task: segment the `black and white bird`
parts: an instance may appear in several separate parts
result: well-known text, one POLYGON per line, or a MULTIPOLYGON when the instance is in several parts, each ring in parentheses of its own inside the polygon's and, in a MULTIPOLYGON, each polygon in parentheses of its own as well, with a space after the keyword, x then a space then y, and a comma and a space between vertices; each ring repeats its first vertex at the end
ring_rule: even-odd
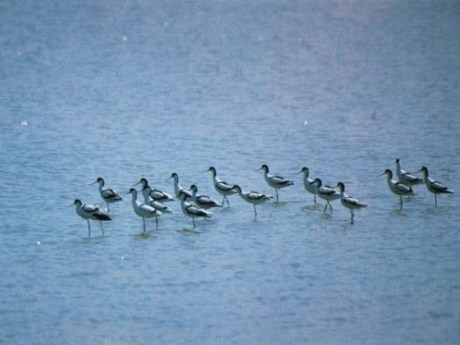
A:
POLYGON ((392 179, 393 175, 392 171, 390 169, 386 169, 382 175, 386 175, 387 177, 387 183, 389 187, 389 188, 394 194, 399 195, 400 199, 400 210, 402 210, 403 206, 403 196, 411 196, 415 195, 413 189, 409 186, 401 182, 392 179))
POLYGON ((181 208, 184 214, 185 215, 192 218, 193 226, 194 229, 195 227, 195 218, 209 218, 213 215, 208 211, 191 203, 184 201, 189 198, 185 192, 180 190, 177 196, 177 197, 180 201, 181 205, 181 208))
POLYGON ((454 192, 442 183, 429 177, 429 173, 427 167, 423 166, 420 170, 424 175, 424 180, 428 190, 435 195, 435 207, 437 207, 437 195, 440 194, 453 194, 454 192))
POLYGON ((354 222, 354 211, 355 209, 359 209, 367 207, 367 205, 362 203, 358 200, 350 196, 345 193, 345 186, 343 182, 338 182, 337 185, 340 191, 341 204, 350 210, 351 217, 350 222, 352 225, 354 222))
POLYGON ((255 217, 256 218, 257 217, 257 213, 256 206, 257 205, 261 204, 273 198, 271 197, 273 196, 253 191, 248 192, 242 191, 241 187, 235 184, 235 188, 239 194, 241 198, 247 202, 252 204, 254 209, 255 217))
POLYGON ((144 204, 151 206, 162 213, 172 213, 172 212, 171 208, 156 200, 155 200, 151 197, 152 193, 152 191, 151 187, 147 185, 147 186, 142 188, 142 192, 144 199, 144 204))
POLYGON ((150 188, 149 196, 155 201, 161 202, 162 203, 172 201, 174 200, 174 197, 168 193, 162 191, 158 189, 150 187, 148 181, 146 178, 141 178, 139 182, 134 185, 142 184, 142 191, 148 187, 150 188))
POLYGON ((210 197, 206 195, 199 195, 197 194, 198 190, 197 186, 193 183, 190 187, 190 191, 191 190, 193 194, 191 199, 195 204, 201 208, 206 209, 210 209, 216 207, 222 207, 223 205, 218 202, 210 197))
POLYGON ((296 174, 300 174, 303 173, 303 182, 305 190, 310 193, 313 194, 314 198, 314 202, 316 205, 316 196, 318 192, 318 186, 314 181, 314 180, 309 178, 309 168, 307 167, 303 167, 299 173, 296 174))
POLYGON ((281 177, 283 176, 269 174, 269 167, 265 164, 264 164, 257 170, 263 170, 264 172, 264 176, 266 181, 269 185, 270 186, 276 190, 276 200, 278 201, 279 199, 278 190, 292 185, 294 184, 294 181, 286 179, 287 178, 281 177))
POLYGON ((192 191, 182 188, 179 183, 179 177, 177 173, 173 172, 170 177, 171 178, 173 179, 174 191, 176 197, 179 197, 179 194, 182 193, 184 194, 185 199, 189 199, 191 198, 193 194, 192 191))
POLYGON ((206 171, 210 171, 212 173, 213 181, 214 186, 216 191, 223 196, 222 202, 222 206, 224 205, 224 201, 226 201, 228 206, 230 206, 227 196, 229 196, 238 193, 235 189, 236 184, 230 184, 224 181, 217 177, 216 169, 212 166, 206 171))
POLYGON ((105 182, 103 178, 102 177, 98 177, 96 181, 90 184, 92 185, 98 183, 99 185, 99 191, 102 198, 106 203, 107 205, 108 210, 110 210, 109 205, 110 203, 114 203, 122 200, 122 199, 121 195, 114 190, 110 188, 108 188, 104 189, 105 182))
POLYGON ((341 195, 337 192, 335 188, 327 185, 323 185, 321 180, 320 178, 316 178, 313 182, 317 185, 318 189, 317 195, 321 198, 327 202, 323 212, 326 212, 328 205, 332 214, 333 210, 330 202, 336 200, 340 199, 341 195))
POLYGON ((401 182, 409 186, 411 186, 423 183, 424 181, 423 179, 410 172, 406 171, 401 168, 400 160, 399 158, 395 160, 396 164, 396 174, 399 182, 401 182))
POLYGON ((158 218, 161 214, 162 213, 151 206, 144 204, 137 200, 137 190, 133 188, 131 188, 128 193, 132 194, 132 204, 135 214, 143 219, 143 229, 144 233, 146 231, 145 224, 145 218, 155 218, 156 222, 156 228, 158 228, 158 218))
POLYGON ((93 204, 83 204, 80 199, 75 199, 73 203, 76 207, 76 213, 82 218, 87 220, 88 228, 88 237, 91 237, 91 230, 90 219, 100 221, 102 231, 103 236, 104 234, 104 229, 101 221, 108 221, 112 220, 108 213, 97 205, 93 204))

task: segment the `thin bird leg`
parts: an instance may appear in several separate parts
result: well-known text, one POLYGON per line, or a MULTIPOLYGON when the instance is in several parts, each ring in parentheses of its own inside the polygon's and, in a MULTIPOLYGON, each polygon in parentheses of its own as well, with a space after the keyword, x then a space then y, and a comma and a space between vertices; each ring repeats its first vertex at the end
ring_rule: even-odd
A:
MULTIPOLYGON (((226 195, 224 195, 224 199, 226 200, 228 206, 230 206, 229 201, 226 195)), ((223 203, 222 202, 222 204, 223 204, 223 203)))
POLYGON ((403 200, 401 194, 400 196, 400 212, 402 210, 403 206, 403 200))
POLYGON ((316 204, 316 194, 314 194, 314 204, 316 204))
POLYGON ((147 231, 146 230, 145 225, 145 219, 146 218, 142 217, 143 221, 143 232, 147 231))
POLYGON ((158 217, 155 217, 156 223, 156 230, 158 230, 158 217))
POLYGON ((254 203, 253 206, 255 214, 255 218, 257 218, 257 213, 256 206, 254 203))
POLYGON ((102 221, 100 221, 101 231, 102 229, 102 234, 104 237, 105 233, 102 221))
POLYGON ((276 192, 276 200, 279 201, 278 188, 275 188, 276 192))
POLYGON ((331 213, 333 212, 332 207, 329 201, 327 199, 327 202, 323 211, 324 213, 327 211, 328 205, 331 211, 331 213))
POLYGON ((354 212, 351 208, 350 210, 351 214, 351 224, 355 223, 354 222, 354 212))
POLYGON ((435 207, 437 207, 437 194, 433 194, 435 195, 435 207))
POLYGON ((193 227, 194 228, 195 228, 195 224, 194 217, 192 217, 193 227))
POLYGON ((87 219, 88 227, 88 237, 91 237, 91 228, 90 224, 89 219, 87 219))
POLYGON ((107 210, 110 211, 109 204, 110 203, 106 202, 107 206, 107 210))

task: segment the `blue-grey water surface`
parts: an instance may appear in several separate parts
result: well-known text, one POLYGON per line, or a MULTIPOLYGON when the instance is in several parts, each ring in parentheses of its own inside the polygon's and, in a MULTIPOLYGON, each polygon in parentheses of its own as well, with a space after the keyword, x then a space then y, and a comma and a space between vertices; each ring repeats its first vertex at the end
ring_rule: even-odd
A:
POLYGON ((203 1, 32 1, 0 1, 0 344, 456 344, 460 338, 460 215, 459 211, 460 131, 460 3, 456 1, 272 1, 203 1), (280 191, 280 201, 259 206, 255 221, 252 207, 237 196, 230 197, 231 207, 214 211, 212 220, 197 220, 196 229, 182 213, 178 202, 170 204, 175 213, 161 217, 158 231, 153 221, 147 222, 148 234, 142 235, 142 220, 133 213, 129 195, 111 207, 113 222, 105 224, 106 235, 101 237, 99 224, 92 222, 92 237, 88 239, 86 222, 77 216, 71 202, 77 197, 87 203, 102 203, 96 187, 88 185, 101 175, 109 186, 125 194, 143 175, 156 187, 172 192, 171 172, 178 172, 182 185, 198 184, 199 191, 217 198, 207 167, 214 165, 220 177, 244 187, 274 194, 257 169, 265 162, 272 170, 295 180, 295 185, 280 191), (387 168, 395 169, 394 160, 399 157, 405 170, 416 171, 426 164, 431 174, 458 193, 438 197, 438 209, 424 185, 416 186, 417 197, 405 202, 403 212, 381 173, 387 168), (305 165, 328 185, 344 181, 348 192, 370 206, 356 212, 355 225, 349 225, 349 211, 333 201, 333 214, 322 212, 324 201, 315 207, 297 172, 305 165))

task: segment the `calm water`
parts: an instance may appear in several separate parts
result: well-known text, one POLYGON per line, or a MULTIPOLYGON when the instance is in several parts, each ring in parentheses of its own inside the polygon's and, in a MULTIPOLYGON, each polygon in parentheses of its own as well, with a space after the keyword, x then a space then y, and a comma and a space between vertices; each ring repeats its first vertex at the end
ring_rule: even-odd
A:
POLYGON ((47 0, 0 2, 0 344, 455 344, 460 337, 460 221, 459 205, 460 99, 460 3, 456 1, 329 1, 193 1, 77 1, 73 3, 47 0), (260 173, 255 171, 263 163, 296 181, 294 186, 280 191, 280 203, 271 202, 258 208, 258 220, 254 220, 252 208, 238 197, 230 197, 231 207, 215 211, 210 221, 198 221, 194 232, 177 203, 170 204, 175 213, 161 217, 159 231, 150 220, 147 234, 142 236, 142 220, 133 214, 129 197, 112 207, 113 222, 106 224, 106 236, 101 237, 98 223, 93 223, 93 237, 87 238, 86 224, 70 205, 76 197, 88 203, 101 202, 96 186, 87 185, 103 175, 108 185, 124 193, 143 175, 155 186, 172 192, 171 172, 178 172, 182 185, 198 184, 199 192, 216 196, 209 174, 202 172, 214 164, 220 176, 245 188, 272 193, 260 173), (439 208, 424 186, 418 186, 416 199, 406 203, 400 213, 397 197, 391 194, 381 173, 399 157, 405 170, 415 171, 425 164, 433 175, 458 193, 438 198, 439 208), (327 184, 344 181, 348 192, 370 206, 356 213, 354 226, 349 225, 349 213, 336 201, 332 215, 322 213, 323 202, 315 207, 296 174, 304 164, 327 184))

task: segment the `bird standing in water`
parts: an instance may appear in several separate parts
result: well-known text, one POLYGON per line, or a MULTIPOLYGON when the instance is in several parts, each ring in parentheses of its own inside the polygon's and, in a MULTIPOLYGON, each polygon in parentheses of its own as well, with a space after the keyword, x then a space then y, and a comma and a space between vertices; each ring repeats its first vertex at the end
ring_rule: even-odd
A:
POLYGON ((303 181, 305 190, 314 195, 314 204, 316 204, 316 196, 318 192, 318 186, 314 181, 314 180, 309 178, 309 168, 307 167, 303 167, 299 173, 296 174, 299 174, 303 173, 303 181))
POLYGON ((423 183, 424 181, 423 179, 418 177, 414 174, 401 169, 400 161, 399 157, 395 162, 396 162, 396 174, 398 178, 399 182, 401 182, 409 186, 413 186, 414 185, 423 183))
POLYGON ((263 170, 264 172, 264 176, 266 181, 269 185, 270 186, 276 190, 276 200, 279 201, 279 197, 278 192, 279 189, 284 188, 290 186, 294 184, 294 182, 283 177, 282 176, 269 174, 269 167, 265 164, 264 164, 257 170, 263 170))
POLYGON ((224 201, 226 201, 228 206, 230 206, 227 196, 229 196, 237 193, 238 192, 234 189, 236 185, 232 184, 229 184, 226 182, 217 177, 216 169, 215 168, 211 166, 207 171, 211 171, 213 178, 213 183, 216 191, 223 196, 222 202, 222 206, 224 205, 224 201))
POLYGON ((429 173, 427 168, 424 165, 420 170, 424 175, 424 180, 428 190, 435 195, 435 207, 437 207, 437 195, 440 194, 451 194, 455 193, 446 186, 440 182, 429 177, 429 173))
POLYGON ((413 189, 409 186, 401 182, 392 179, 393 175, 392 171, 390 169, 386 169, 381 175, 386 175, 387 177, 387 183, 389 187, 389 188, 394 194, 399 195, 400 199, 400 210, 402 210, 403 206, 403 201, 402 196, 411 196, 415 195, 413 189))
POLYGON ((137 200, 137 190, 133 188, 131 188, 128 193, 132 194, 132 203, 133 209, 136 215, 137 215, 143 219, 143 232, 147 231, 146 230, 145 225, 145 218, 155 218, 156 222, 156 227, 158 230, 158 218, 161 214, 161 212, 157 210, 153 207, 149 205, 141 203, 141 202, 137 200))
POLYGON ((238 192, 241 198, 247 202, 253 204, 254 212, 255 214, 255 218, 257 218, 257 213, 256 206, 257 204, 261 204, 268 200, 269 200, 273 197, 272 196, 257 192, 253 191, 249 192, 246 192, 242 191, 241 187, 235 184, 235 188, 238 192))
POLYGON ((322 184, 322 180, 319 178, 315 178, 314 182, 318 187, 318 193, 317 191, 318 196, 327 201, 326 205, 323 211, 324 212, 326 212, 328 205, 332 213, 333 212, 332 205, 331 207, 330 201, 332 201, 336 200, 340 198, 340 193, 337 192, 334 187, 329 186, 325 185, 322 184))
POLYGON ((106 203, 107 205, 107 209, 110 210, 109 205, 110 203, 114 203, 122 200, 122 198, 120 194, 119 194, 114 190, 110 188, 106 188, 106 189, 103 188, 105 183, 104 179, 102 177, 98 177, 96 181, 90 184, 92 185, 98 183, 99 185, 99 191, 102 198, 106 203))
POLYGON ((108 221, 112 220, 108 213, 106 212, 98 206, 93 204, 83 204, 79 199, 75 199, 73 205, 76 205, 76 213, 82 218, 87 220, 88 228, 88 237, 91 237, 91 227, 89 219, 95 220, 99 220, 101 226, 103 236, 104 234, 104 229, 101 221, 108 221))
POLYGON ((177 196, 181 203, 181 208, 184 214, 185 215, 192 218, 193 226, 194 229, 195 227, 195 218, 208 218, 212 216, 212 214, 208 211, 207 211, 202 208, 185 201, 188 198, 186 193, 184 191, 180 191, 177 196))
POLYGON ((350 210, 351 217, 350 222, 352 225, 354 222, 354 209, 358 209, 367 207, 367 205, 362 203, 358 200, 352 197, 348 196, 345 192, 345 186, 343 182, 338 182, 337 185, 340 191, 341 203, 342 205, 350 210))

